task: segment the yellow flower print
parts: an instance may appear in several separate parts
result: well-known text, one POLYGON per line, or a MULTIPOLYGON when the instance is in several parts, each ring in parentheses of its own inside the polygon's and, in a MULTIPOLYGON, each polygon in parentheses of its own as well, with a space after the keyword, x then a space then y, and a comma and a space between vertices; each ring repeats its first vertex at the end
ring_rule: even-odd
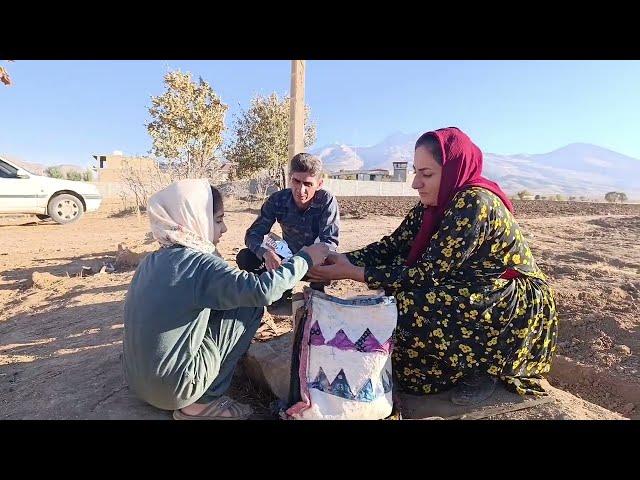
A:
POLYGON ((478 219, 481 220, 486 219, 488 215, 487 212, 487 207, 486 205, 482 205, 480 215, 479 213, 478 219))
POLYGON ((470 295, 470 302, 473 303, 478 303, 482 302, 483 298, 484 298, 482 294, 478 293, 475 293, 470 295))

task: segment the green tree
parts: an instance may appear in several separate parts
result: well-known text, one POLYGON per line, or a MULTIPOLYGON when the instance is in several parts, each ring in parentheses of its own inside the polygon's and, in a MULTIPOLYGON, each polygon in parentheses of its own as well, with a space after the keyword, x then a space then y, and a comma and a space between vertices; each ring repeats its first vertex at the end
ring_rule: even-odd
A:
MULTIPOLYGON (((287 170, 289 159, 288 147, 289 135, 289 113, 290 97, 286 96, 280 98, 275 92, 267 96, 257 95, 251 102, 249 109, 240 113, 235 119, 232 129, 233 139, 230 145, 225 151, 225 155, 228 160, 237 163, 237 176, 241 178, 253 178, 259 176, 265 169, 281 189, 285 187, 287 170)), ((305 105, 304 148, 308 148, 316 142, 316 127, 310 119, 310 108, 305 105)))
POLYGON ((49 167, 45 169, 45 175, 46 175, 52 178, 63 179, 64 177, 59 167, 49 167))
POLYGON ((609 192, 605 194, 605 200, 608 202, 612 203, 617 201, 619 197, 619 196, 618 192, 609 192))
POLYGON ((214 177, 220 165, 216 155, 222 141, 225 115, 228 107, 223 104, 210 85, 201 78, 196 82, 192 81, 190 72, 171 71, 164 76, 165 91, 162 95, 151 98, 152 102, 149 112, 152 119, 146 126, 153 141, 152 153, 161 158, 163 166, 170 174, 172 178, 183 178, 214 177))
POLYGON ((66 176, 68 180, 77 181, 81 181, 83 177, 82 173, 76 170, 71 170, 67 172, 66 176))

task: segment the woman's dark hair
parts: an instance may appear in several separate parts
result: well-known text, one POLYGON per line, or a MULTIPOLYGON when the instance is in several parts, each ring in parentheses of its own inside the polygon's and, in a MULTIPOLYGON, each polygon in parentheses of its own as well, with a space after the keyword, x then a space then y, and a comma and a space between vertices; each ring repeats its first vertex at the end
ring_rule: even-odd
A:
POLYGON ((219 212, 220 212, 223 207, 223 199, 221 194, 218 189, 217 189, 213 186, 211 186, 211 190, 213 198, 213 207, 214 215, 219 212))
POLYGON ((442 149, 439 141, 435 135, 429 132, 427 132, 420 137, 416 142, 414 150, 416 150, 420 147, 426 148, 434 157, 440 166, 443 164, 443 160, 442 149))

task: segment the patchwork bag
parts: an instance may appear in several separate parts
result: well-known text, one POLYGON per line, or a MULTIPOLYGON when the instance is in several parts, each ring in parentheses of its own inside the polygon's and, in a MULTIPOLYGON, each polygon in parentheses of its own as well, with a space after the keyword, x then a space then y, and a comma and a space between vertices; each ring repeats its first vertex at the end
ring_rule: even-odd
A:
POLYGON ((397 321, 397 311, 394 297, 380 295, 342 299, 305 287, 303 305, 297 309, 292 358, 289 406, 284 417, 290 419, 332 419, 365 420, 382 419, 391 415, 393 409, 391 352, 393 348, 393 337, 397 321))

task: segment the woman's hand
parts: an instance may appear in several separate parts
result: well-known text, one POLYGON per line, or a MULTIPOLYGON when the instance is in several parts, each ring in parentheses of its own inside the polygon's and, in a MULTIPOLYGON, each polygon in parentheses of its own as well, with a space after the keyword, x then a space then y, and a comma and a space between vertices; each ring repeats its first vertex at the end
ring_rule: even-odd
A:
POLYGON ((310 269, 307 275, 310 282, 325 282, 333 280, 349 279, 365 283, 364 274, 364 268, 355 266, 349 261, 346 255, 332 252, 326 258, 324 265, 317 265, 310 269))

